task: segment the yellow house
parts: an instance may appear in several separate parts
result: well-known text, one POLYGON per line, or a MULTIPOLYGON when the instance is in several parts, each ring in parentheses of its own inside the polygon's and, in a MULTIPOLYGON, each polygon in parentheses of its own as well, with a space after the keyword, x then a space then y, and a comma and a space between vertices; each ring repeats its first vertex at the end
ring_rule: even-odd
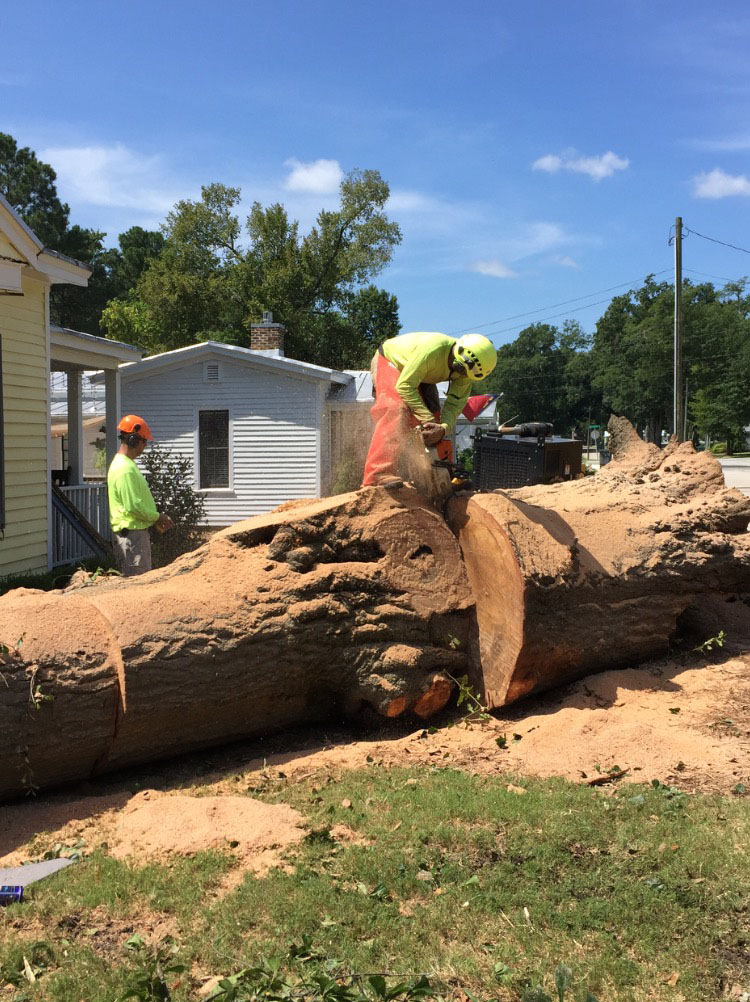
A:
POLYGON ((60 282, 85 287, 92 272, 84 265, 45 247, 0 194, 0 576, 45 571, 61 561, 54 536, 60 535, 52 502, 49 387, 51 367, 67 370, 72 411, 74 454, 73 485, 81 484, 80 444, 82 440, 80 408, 80 373, 87 369, 104 370, 107 393, 107 452, 110 457, 116 450, 116 427, 119 404, 119 363, 139 359, 142 353, 133 347, 76 332, 49 328, 49 289, 60 282))

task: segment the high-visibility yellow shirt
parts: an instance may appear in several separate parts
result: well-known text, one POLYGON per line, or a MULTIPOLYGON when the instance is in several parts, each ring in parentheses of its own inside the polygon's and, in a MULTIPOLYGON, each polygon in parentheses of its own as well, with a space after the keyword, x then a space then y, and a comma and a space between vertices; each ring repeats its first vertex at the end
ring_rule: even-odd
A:
POLYGON ((396 385, 397 391, 414 415, 421 421, 435 421, 434 417, 425 405, 419 392, 419 384, 424 383, 434 384, 449 381, 449 387, 441 414, 441 422, 447 433, 451 431, 471 392, 472 380, 449 370, 449 353, 456 343, 454 338, 439 332, 412 332, 386 340, 382 347, 385 358, 401 371, 396 385))
POLYGON ((114 531, 118 532, 123 529, 146 529, 157 521, 159 514, 146 480, 134 461, 122 453, 117 453, 110 464, 107 476, 110 522, 114 531))

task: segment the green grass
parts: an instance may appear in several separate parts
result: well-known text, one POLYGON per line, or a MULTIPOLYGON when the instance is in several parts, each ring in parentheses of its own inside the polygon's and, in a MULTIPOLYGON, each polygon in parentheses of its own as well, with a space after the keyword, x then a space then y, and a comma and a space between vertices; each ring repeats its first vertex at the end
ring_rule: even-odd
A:
POLYGON ((561 962, 572 970, 571 1002, 583 1000, 588 989, 600 1000, 706 1000, 723 998, 733 984, 750 990, 746 942, 749 936, 750 866, 746 850, 750 824, 747 798, 688 796, 666 787, 621 787, 614 795, 564 782, 514 779, 527 793, 508 792, 506 780, 473 777, 453 770, 387 770, 374 765, 367 770, 292 784, 281 778, 246 793, 297 807, 308 819, 312 834, 287 856, 292 872, 276 870, 260 880, 249 875, 230 895, 218 896, 214 890, 232 863, 222 853, 202 853, 169 865, 127 866, 98 849, 82 862, 31 889, 28 902, 0 912, 0 982, 18 980, 24 957, 38 951, 41 970, 34 986, 21 976, 16 998, 110 1002, 124 993, 137 961, 123 947, 132 932, 149 933, 158 922, 171 931, 187 971, 175 977, 172 999, 196 999, 197 973, 226 975, 306 941, 322 965, 324 957, 348 973, 427 974, 448 998, 468 991, 480 999, 518 1000, 538 983, 555 999, 554 970, 561 962), (332 840, 330 827, 347 824, 367 841, 360 845, 332 840), (675 972, 680 975, 676 986, 666 983, 675 972))

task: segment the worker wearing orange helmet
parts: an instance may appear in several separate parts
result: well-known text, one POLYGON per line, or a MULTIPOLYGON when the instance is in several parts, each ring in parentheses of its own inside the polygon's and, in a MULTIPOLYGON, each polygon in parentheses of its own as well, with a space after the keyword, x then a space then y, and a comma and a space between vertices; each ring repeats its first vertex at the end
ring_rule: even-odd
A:
POLYGON ((159 514, 149 487, 135 461, 143 452, 148 441, 154 441, 147 422, 136 415, 125 415, 118 425, 120 446, 109 467, 107 478, 110 520, 114 535, 115 553, 119 569, 125 577, 138 575, 151 569, 151 545, 149 527, 154 526, 162 532, 173 527, 173 522, 167 515, 159 514))
POLYGON ((436 446, 440 459, 452 460, 452 448, 447 437, 467 402, 474 384, 486 378, 496 366, 497 352, 491 341, 481 334, 467 334, 458 339, 438 332, 413 332, 386 340, 373 358, 371 370, 375 400, 371 413, 376 423, 365 465, 363 486, 385 484, 398 478, 399 459, 406 445, 408 428, 419 427, 425 447, 436 446), (441 412, 436 384, 448 381, 449 386, 441 412))

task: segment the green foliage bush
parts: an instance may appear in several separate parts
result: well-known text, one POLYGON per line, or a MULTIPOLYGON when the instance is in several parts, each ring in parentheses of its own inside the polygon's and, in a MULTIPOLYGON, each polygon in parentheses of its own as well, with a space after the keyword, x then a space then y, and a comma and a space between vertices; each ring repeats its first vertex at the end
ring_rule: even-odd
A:
POLYGON ((143 455, 141 463, 158 511, 169 516, 175 523, 174 528, 164 533, 152 530, 152 560, 155 567, 164 566, 182 554, 196 548, 203 540, 202 526, 205 522, 205 497, 193 488, 194 478, 193 464, 187 457, 175 455, 169 449, 153 444, 143 455))

